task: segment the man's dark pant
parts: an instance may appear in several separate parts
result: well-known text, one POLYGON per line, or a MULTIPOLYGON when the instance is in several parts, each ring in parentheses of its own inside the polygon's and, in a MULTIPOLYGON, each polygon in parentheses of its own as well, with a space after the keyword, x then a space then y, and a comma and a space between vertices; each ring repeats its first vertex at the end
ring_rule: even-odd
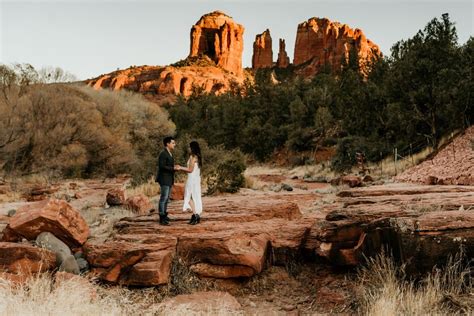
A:
POLYGON ((171 186, 163 185, 161 185, 161 190, 159 203, 158 207, 160 216, 164 216, 167 215, 167 207, 171 192, 171 186))

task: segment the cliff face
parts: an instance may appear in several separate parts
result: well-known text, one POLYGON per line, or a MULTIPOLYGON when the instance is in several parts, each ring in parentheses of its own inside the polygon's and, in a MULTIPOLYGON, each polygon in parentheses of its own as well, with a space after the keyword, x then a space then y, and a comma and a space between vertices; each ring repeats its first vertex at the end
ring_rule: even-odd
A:
POLYGON ((272 38, 268 29, 262 33, 257 35, 253 46, 252 69, 268 68, 272 68, 273 64, 272 38))
MULTIPOLYGON (((219 94, 228 91, 233 83, 242 84, 246 78, 252 82, 252 75, 242 69, 243 36, 244 27, 222 12, 215 11, 201 17, 197 23, 192 26, 190 34, 190 54, 186 59, 169 66, 141 66, 120 70, 85 81, 89 85, 97 89, 108 88, 115 90, 126 89, 144 94, 147 98, 159 103, 173 101, 177 95, 190 96, 195 88, 208 93, 219 94)), ((314 76, 326 63, 336 71, 341 69, 342 61, 348 59, 351 51, 356 52, 359 58, 361 71, 366 72, 365 64, 372 58, 381 55, 379 48, 364 36, 362 31, 337 22, 332 22, 327 19, 312 18, 298 26, 294 55, 295 74, 305 77, 314 76)), ((286 52, 284 40, 280 39, 278 57, 276 63, 273 62, 272 40, 269 29, 256 36, 252 61, 253 69, 278 67, 285 68, 290 65, 290 60, 286 52)))
POLYGON ((233 82, 239 84, 243 83, 243 79, 225 71, 218 67, 210 65, 204 66, 196 66, 191 65, 178 67, 172 66, 161 67, 159 66, 141 66, 117 71, 85 82, 90 86, 96 89, 107 88, 115 90, 127 89, 144 94, 149 99, 158 103, 172 101, 176 95, 190 96, 194 88, 201 89, 208 93, 220 94, 228 90, 233 82))
POLYGON ((231 83, 242 84, 244 80, 244 73, 242 67, 243 35, 244 28, 232 20, 232 18, 219 11, 216 11, 205 15, 191 28, 191 46, 188 58, 169 66, 140 66, 117 71, 88 80, 85 83, 97 89, 107 88, 115 90, 126 89, 144 94, 147 98, 158 103, 173 101, 177 95, 190 96, 195 88, 208 93, 219 94, 229 90, 231 83))
POLYGON ((340 70, 343 60, 348 60, 351 50, 357 53, 359 60, 360 69, 364 74, 367 62, 373 57, 382 56, 379 47, 369 40, 360 29, 352 29, 348 25, 337 22, 333 22, 325 18, 312 18, 298 25, 294 54, 294 65, 296 66, 308 63, 301 70, 301 74, 307 76, 314 75, 326 64, 330 65, 334 72, 340 70))
POLYGON ((191 40, 189 57, 198 57, 202 55, 207 56, 216 63, 216 65, 230 72, 235 75, 239 76, 243 76, 242 67, 243 37, 244 30, 243 26, 234 22, 232 18, 219 11, 215 11, 201 17, 201 19, 192 27, 190 36, 191 40))

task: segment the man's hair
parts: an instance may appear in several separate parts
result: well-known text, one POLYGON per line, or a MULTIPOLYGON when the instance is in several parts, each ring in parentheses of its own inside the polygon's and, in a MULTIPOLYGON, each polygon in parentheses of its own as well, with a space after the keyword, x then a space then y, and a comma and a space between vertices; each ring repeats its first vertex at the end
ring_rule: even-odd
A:
POLYGON ((170 143, 173 139, 174 141, 174 137, 170 136, 168 136, 164 138, 163 141, 164 146, 166 147, 168 143, 170 143))

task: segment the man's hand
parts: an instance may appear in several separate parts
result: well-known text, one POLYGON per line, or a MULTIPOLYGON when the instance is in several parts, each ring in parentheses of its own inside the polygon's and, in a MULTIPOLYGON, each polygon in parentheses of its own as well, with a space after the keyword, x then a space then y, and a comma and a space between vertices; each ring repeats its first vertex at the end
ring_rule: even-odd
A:
POLYGON ((175 165, 174 168, 174 170, 181 170, 181 166, 179 165, 175 165))

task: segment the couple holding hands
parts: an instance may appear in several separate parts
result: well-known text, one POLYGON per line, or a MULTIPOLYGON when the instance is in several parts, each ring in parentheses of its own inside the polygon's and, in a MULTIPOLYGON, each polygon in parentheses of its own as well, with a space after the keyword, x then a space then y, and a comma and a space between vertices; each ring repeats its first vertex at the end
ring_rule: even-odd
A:
POLYGON ((174 173, 177 171, 182 171, 188 174, 185 187, 183 211, 192 211, 192 215, 189 224, 194 225, 200 223, 200 216, 202 212, 201 187, 201 177, 200 172, 202 165, 202 158, 199 144, 195 141, 190 142, 189 147, 189 151, 190 155, 186 167, 184 167, 174 163, 173 152, 176 145, 176 141, 173 137, 169 136, 164 138, 163 142, 165 149, 159 154, 158 165, 158 169, 155 181, 160 184, 160 197, 158 205, 159 215, 161 225, 169 225, 170 220, 168 216, 167 208, 174 180, 174 173))

